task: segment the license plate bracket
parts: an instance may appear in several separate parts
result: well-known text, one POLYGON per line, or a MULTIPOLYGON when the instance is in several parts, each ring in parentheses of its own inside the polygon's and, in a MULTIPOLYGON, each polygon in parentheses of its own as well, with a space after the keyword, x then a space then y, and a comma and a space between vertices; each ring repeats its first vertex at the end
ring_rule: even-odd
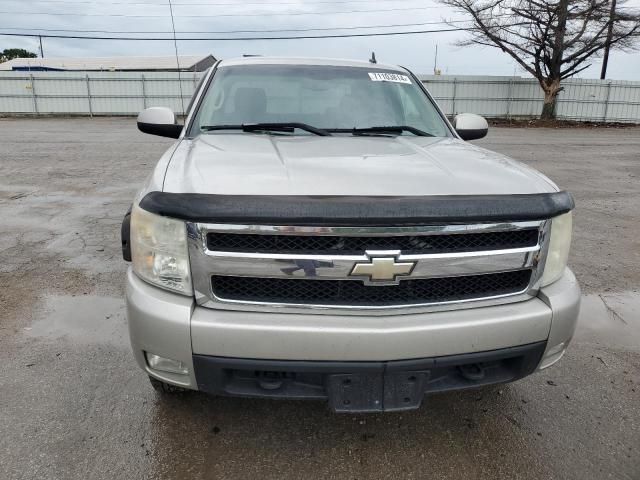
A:
POLYGON ((329 404, 336 412, 374 412, 383 410, 383 400, 382 396, 383 388, 383 373, 372 373, 342 374, 329 375, 328 382, 329 404))
POLYGON ((417 408, 421 405, 429 375, 429 371, 394 371, 390 372, 372 372, 348 374, 334 374, 328 376, 327 387, 330 407, 337 412, 369 412, 409 410, 417 408))
POLYGON ((407 372, 386 372, 384 379, 384 402, 383 407, 385 411, 399 411, 416 409, 421 405, 429 375, 429 371, 409 371, 407 372))

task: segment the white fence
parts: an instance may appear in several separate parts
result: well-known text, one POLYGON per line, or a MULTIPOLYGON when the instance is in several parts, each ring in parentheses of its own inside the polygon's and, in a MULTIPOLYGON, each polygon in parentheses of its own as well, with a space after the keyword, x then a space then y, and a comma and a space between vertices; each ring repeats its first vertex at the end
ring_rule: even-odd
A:
MULTIPOLYGON (((532 118, 539 117, 543 103, 543 92, 535 79, 516 77, 460 76, 419 76, 441 107, 448 115, 463 112, 477 113, 487 117, 500 118, 532 118)), ((640 123, 640 82, 585 79, 568 79, 563 82, 564 90, 559 94, 557 108, 557 117, 561 119, 582 121, 640 123)))
POLYGON ((141 110, 153 106, 168 106, 178 113, 183 111, 182 103, 186 109, 202 73, 182 72, 180 83, 177 73, 169 72, 47 72, 0 72, 0 114, 48 114, 97 115, 137 115, 141 110), (180 86, 182 86, 183 103, 180 98, 180 86))
MULTIPOLYGON (((180 113, 187 105, 202 73, 182 73, 180 83, 177 73, 134 72, 0 72, 0 115, 24 114, 133 115, 150 106, 167 106, 180 113), (182 88, 182 102, 180 98, 180 84, 182 88)), ((519 77, 458 76, 419 76, 446 113, 450 115, 462 112, 470 112, 496 118, 536 118, 542 110, 542 91, 535 80, 519 77)), ((560 93, 557 111, 558 118, 583 121, 640 123, 640 82, 571 79, 564 82, 564 91, 560 93)))

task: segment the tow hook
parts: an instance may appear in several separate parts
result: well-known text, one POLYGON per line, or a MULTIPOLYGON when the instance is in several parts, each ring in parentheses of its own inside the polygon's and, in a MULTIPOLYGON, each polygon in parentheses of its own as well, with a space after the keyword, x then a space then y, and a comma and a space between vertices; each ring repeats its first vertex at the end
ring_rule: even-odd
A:
POLYGON ((483 366, 478 363, 473 363, 459 366, 458 368, 462 376, 466 379, 470 381, 479 381, 483 379, 485 375, 485 371, 483 366))
POLYGON ((265 371, 263 372, 257 372, 258 383, 261 388, 265 390, 275 390, 280 388, 283 384, 283 375, 279 372, 273 372, 265 371))

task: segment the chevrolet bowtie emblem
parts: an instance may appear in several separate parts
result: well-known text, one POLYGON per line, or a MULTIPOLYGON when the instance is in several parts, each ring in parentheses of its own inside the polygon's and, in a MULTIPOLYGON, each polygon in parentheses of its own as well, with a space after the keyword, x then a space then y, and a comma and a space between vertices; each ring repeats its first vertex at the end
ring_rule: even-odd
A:
POLYGON ((365 283, 374 284, 398 284, 397 277, 403 275, 409 275, 415 266, 416 262, 396 262, 396 257, 372 257, 368 263, 356 263, 353 268, 350 274, 352 276, 358 276, 365 277, 365 283))

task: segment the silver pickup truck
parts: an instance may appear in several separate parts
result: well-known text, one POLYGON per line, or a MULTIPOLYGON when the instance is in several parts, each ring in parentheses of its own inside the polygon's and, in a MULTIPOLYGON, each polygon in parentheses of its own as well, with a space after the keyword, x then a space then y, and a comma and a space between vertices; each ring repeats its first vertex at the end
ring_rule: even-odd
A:
POLYGON ((339 60, 252 57, 218 62, 205 75, 192 100, 184 125, 179 125, 171 110, 158 107, 145 110, 137 117, 140 131, 177 139, 160 160, 135 199, 122 227, 123 255, 131 264, 127 276, 126 301, 131 342, 136 360, 160 392, 198 390, 218 395, 323 400, 338 412, 394 411, 418 408, 426 394, 512 381, 554 364, 563 356, 575 330, 581 290, 566 264, 571 240, 573 199, 542 174, 504 156, 465 142, 487 135, 487 122, 476 114, 458 114, 450 124, 421 82, 404 67, 339 60))

